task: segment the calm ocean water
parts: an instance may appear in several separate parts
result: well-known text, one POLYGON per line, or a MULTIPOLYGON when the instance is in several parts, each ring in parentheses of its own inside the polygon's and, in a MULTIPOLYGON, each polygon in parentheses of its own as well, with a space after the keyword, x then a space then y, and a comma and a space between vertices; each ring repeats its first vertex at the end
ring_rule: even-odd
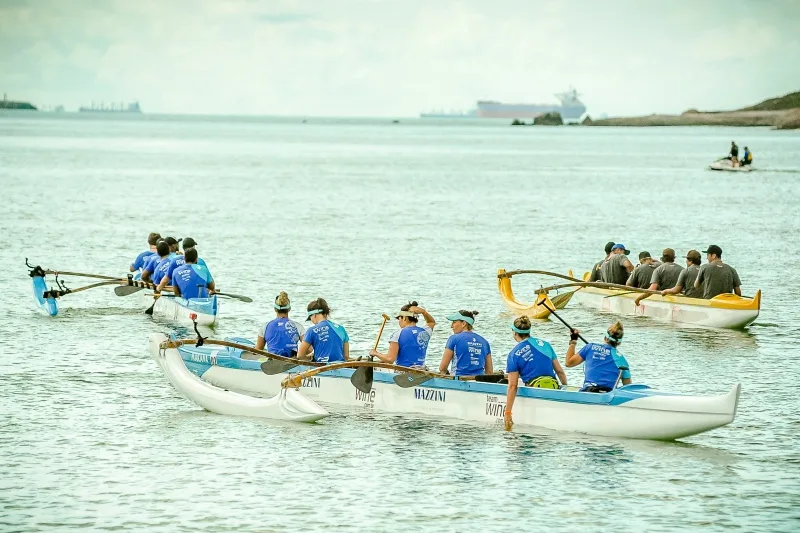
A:
MULTIPOLYGON (((0 531, 28 531, 78 528, 162 531, 503 531, 540 525, 553 530, 582 531, 622 527, 637 531, 797 531, 800 526, 800 407, 795 349, 800 337, 800 248, 800 133, 751 128, 508 128, 505 123, 270 119, 33 115, 0 113, 0 182, 4 205, 0 225, 0 264, 4 274, 0 315, 0 531), (496 287, 497 267, 581 272, 601 257, 605 241, 623 242, 636 253, 672 247, 680 254, 715 243, 739 272, 745 295, 763 289, 763 314, 744 332, 681 328, 643 318, 627 319, 624 349, 636 382, 688 393, 723 393, 739 380, 744 384, 738 416, 730 426, 677 443, 639 442, 544 432, 506 433, 495 427, 358 412, 337 415, 311 426, 217 416, 200 410, 171 388, 145 350, 148 333, 173 329, 142 314, 142 299, 116 297, 109 288, 64 297, 62 314, 53 320, 35 313, 24 259, 54 269, 121 275, 153 230, 178 237, 193 236, 222 290, 253 296, 254 304, 224 301, 215 336, 256 336, 278 291, 287 290, 298 309, 317 296, 325 297, 350 333, 354 355, 369 349, 384 313, 415 298, 439 320, 429 350, 429 362, 438 361, 449 331, 444 315, 461 307, 481 311, 475 328, 489 339, 500 362, 514 344, 496 287), (745 175, 703 169, 726 151, 732 139, 753 149, 757 171, 745 175)), ((570 304, 562 316, 597 340, 613 317, 570 304)), ((569 337, 557 321, 536 324, 536 335, 550 339, 562 355, 569 337)), ((518 277, 514 286, 523 298, 549 279, 518 277)), ((567 370, 571 383, 581 381, 581 369, 567 370)))

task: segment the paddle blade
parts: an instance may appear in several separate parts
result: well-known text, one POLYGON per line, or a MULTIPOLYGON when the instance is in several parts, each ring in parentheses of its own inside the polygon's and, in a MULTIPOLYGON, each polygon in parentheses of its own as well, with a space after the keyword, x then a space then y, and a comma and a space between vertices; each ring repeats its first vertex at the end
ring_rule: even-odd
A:
POLYGON ((423 374, 406 373, 402 374, 398 374, 394 376, 393 380, 400 388, 409 388, 417 386, 433 378, 434 376, 423 374))
POLYGON ((275 375, 286 372, 294 367, 299 366, 295 363, 271 359, 262 363, 261 368, 262 372, 268 375, 275 375))
POLYGON ((114 291, 117 296, 126 296, 137 292, 143 289, 142 287, 138 287, 125 285, 126 286, 121 286, 115 287, 114 291))
POLYGON ((154 311, 154 307, 157 300, 147 309, 146 309, 144 313, 147 315, 153 315, 154 311))
POLYGON ((252 303, 253 299, 249 297, 241 295, 227 293, 217 292, 218 295, 238 300, 247 303, 252 303))
POLYGON ((373 381, 373 377, 374 369, 371 367, 359 367, 352 375, 350 380, 352 385, 361 392, 367 394, 371 392, 373 381))

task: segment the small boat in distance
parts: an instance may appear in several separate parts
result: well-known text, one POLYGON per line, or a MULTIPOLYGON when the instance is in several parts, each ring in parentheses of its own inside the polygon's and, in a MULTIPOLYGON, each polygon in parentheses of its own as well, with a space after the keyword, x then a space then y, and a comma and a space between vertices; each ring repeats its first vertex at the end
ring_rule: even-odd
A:
POLYGON ((81 112, 92 112, 115 113, 142 113, 140 106, 138 101, 127 104, 127 107, 124 103, 120 102, 118 106, 114 103, 109 103, 107 106, 104 102, 100 102, 97 106, 93 100, 89 107, 81 106, 78 111, 81 112))
POLYGON ((734 166, 731 160, 728 157, 717 160, 709 166, 709 170, 723 171, 746 172, 750 171, 755 170, 751 165, 742 165, 734 166))

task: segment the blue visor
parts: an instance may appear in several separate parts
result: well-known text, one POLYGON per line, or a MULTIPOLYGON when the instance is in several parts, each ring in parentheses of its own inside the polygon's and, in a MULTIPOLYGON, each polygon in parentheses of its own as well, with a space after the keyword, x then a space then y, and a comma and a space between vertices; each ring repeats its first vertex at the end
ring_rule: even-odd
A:
POLYGON ((291 309, 291 305, 290 304, 288 305, 282 306, 275 304, 274 308, 277 310, 289 310, 291 309))
POLYGON ((455 313, 450 315, 449 315, 445 318, 450 321, 463 321, 471 325, 474 325, 474 319, 470 317, 464 316, 459 313, 455 313))
POLYGON ((511 327, 511 329, 515 332, 521 334, 530 334, 530 328, 526 330, 521 329, 517 328, 512 322, 511 327))

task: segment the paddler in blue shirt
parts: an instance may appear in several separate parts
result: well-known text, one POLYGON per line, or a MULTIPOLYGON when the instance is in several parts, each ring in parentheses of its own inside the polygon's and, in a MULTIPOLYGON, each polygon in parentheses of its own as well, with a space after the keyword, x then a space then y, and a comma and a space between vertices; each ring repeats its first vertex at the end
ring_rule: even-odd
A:
POLYGON ((317 362, 330 363, 350 360, 349 353, 349 337, 344 327, 329 320, 330 309, 326 301, 322 298, 318 298, 307 304, 307 320, 314 324, 306 331, 297 353, 298 359, 312 360, 317 362), (309 353, 313 348, 313 354, 309 353))
POLYGON ((156 253, 156 246, 161 237, 159 233, 155 232, 151 232, 148 237, 147 241, 149 246, 149 249, 139 254, 129 268, 130 272, 135 272, 141 269, 145 266, 145 260, 152 255, 156 253))
POLYGON ((628 363, 624 356, 617 352, 617 347, 622 341, 624 332, 621 322, 616 322, 607 330, 604 343, 587 343, 579 352, 575 353, 575 348, 579 334, 579 330, 571 330, 569 347, 566 356, 566 367, 578 366, 585 361, 585 374, 582 392, 608 392, 613 390, 621 378, 623 385, 631 384, 631 375, 628 363))
POLYGON ((170 248, 166 240, 160 240, 156 246, 156 253, 148 257, 142 270, 141 275, 141 279, 144 281, 150 281, 156 284, 159 282, 154 279, 154 275, 159 265, 165 261, 169 264, 170 248))
POLYGON ((540 339, 530 337, 531 323, 527 316, 523 316, 516 319, 511 326, 514 340, 519 343, 509 352, 507 360, 508 386, 504 417, 506 429, 510 430, 513 424, 512 415, 512 409, 517 394, 520 378, 525 385, 529 387, 556 389, 560 388, 559 381, 555 380, 557 375, 561 385, 567 385, 567 377, 559 362, 556 354, 550 343, 540 339))
POLYGON ((446 317, 450 321, 453 334, 448 338, 442 360, 439 369, 440 373, 448 373, 448 367, 451 367, 451 374, 457 377, 462 376, 472 376, 492 373, 492 362, 491 349, 487 340, 473 331, 474 321, 479 312, 475 311, 461 310, 446 317))
POLYGON ((261 350, 265 349, 271 353, 288 357, 296 357, 300 341, 304 338, 305 328, 299 323, 290 319, 288 315, 292 307, 287 293, 282 291, 276 298, 274 304, 274 309, 276 313, 276 318, 270 321, 261 329, 257 338, 256 348, 261 350))
POLYGON ((410 367, 424 367, 427 350, 432 331, 436 324, 434 318, 424 309, 418 306, 416 300, 402 306, 400 311, 396 317, 399 323, 400 329, 394 332, 389 339, 389 348, 386 354, 381 353, 374 349, 369 354, 386 363, 393 363, 399 366, 410 367), (423 327, 418 325, 418 318, 420 314, 424 317, 426 323, 423 327))
MULTIPOLYGON (((167 275, 171 279, 172 274, 177 267, 182 266, 185 262, 183 254, 185 254, 188 249, 197 247, 196 241, 190 237, 182 238, 183 255, 176 251, 176 254, 171 261, 168 270, 167 275)), ((198 256, 197 264, 201 265, 208 268, 204 260, 198 256)))
POLYGON ((171 284, 174 288, 175 294, 186 299, 207 297, 214 292, 215 284, 213 279, 207 268, 197 264, 197 250, 191 249, 185 253, 185 264, 174 271, 171 280, 171 284))

